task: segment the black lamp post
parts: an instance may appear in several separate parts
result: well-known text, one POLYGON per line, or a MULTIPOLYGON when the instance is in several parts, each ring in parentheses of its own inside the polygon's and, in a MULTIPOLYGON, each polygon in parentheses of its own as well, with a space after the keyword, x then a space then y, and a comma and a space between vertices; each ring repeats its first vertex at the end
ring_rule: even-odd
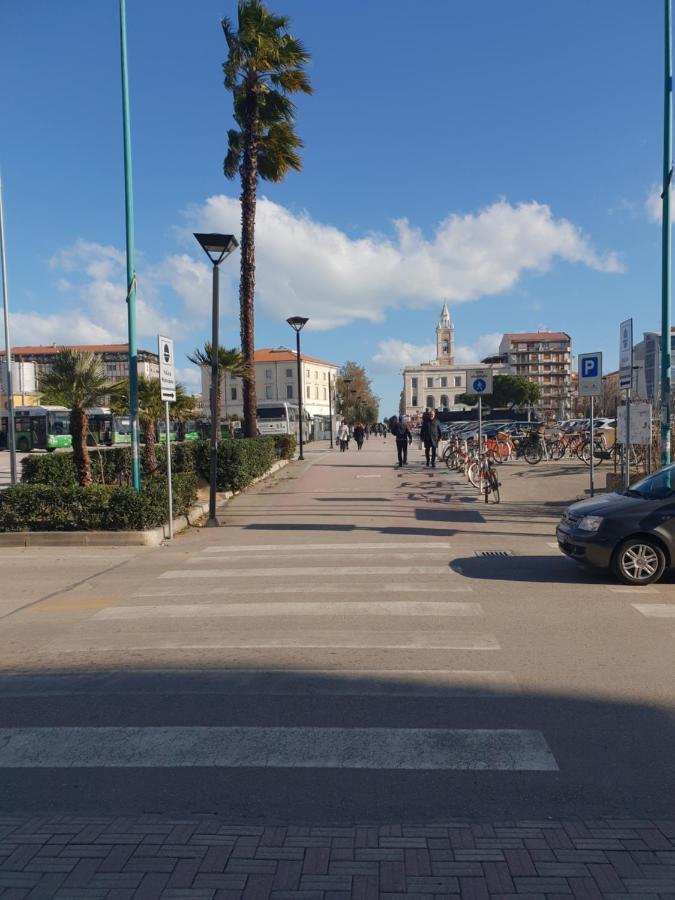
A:
POLYGON ((216 514, 217 450, 219 437, 217 425, 218 414, 217 401, 219 374, 218 358, 219 350, 219 264, 239 246, 235 236, 212 233, 194 233, 195 237, 211 261, 213 269, 211 359, 211 428, 209 513, 206 527, 216 527, 220 525, 216 514))
POLYGON ((328 388, 329 410, 330 443, 330 449, 334 449, 333 438, 333 418, 332 395, 332 378, 330 370, 328 376, 328 388))
POLYGON ((300 348, 300 332, 308 321, 308 318, 298 316, 290 317, 286 320, 296 333, 296 346, 297 364, 298 386, 298 393, 299 397, 298 401, 299 413, 299 460, 304 460, 303 447, 304 447, 303 434, 303 407, 302 384, 302 368, 300 348))

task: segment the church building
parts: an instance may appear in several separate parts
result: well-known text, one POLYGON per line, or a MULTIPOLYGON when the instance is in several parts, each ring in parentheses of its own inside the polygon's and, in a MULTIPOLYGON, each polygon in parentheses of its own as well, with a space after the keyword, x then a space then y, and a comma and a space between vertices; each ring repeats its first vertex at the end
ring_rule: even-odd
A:
MULTIPOLYGON (((416 366, 408 366, 403 371, 403 394, 401 406, 404 413, 414 420, 419 419, 426 408, 438 411, 460 411, 470 408, 456 403, 456 397, 466 392, 466 368, 482 366, 480 361, 467 364, 454 364, 454 326, 446 303, 443 307, 436 329, 436 359, 416 366)), ((501 364, 497 369, 502 370, 501 364)))

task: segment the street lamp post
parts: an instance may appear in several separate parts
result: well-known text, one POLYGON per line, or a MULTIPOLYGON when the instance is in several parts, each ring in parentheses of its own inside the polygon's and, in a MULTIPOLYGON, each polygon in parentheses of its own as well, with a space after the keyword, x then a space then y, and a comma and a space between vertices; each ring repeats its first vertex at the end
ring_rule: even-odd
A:
POLYGON ((329 410, 330 443, 330 449, 334 449, 333 438, 333 419, 332 396, 332 376, 329 370, 328 377, 328 388, 329 410))
POLYGON ((304 460, 303 448, 304 444, 303 437, 303 412, 302 381, 302 368, 300 348, 300 332, 308 321, 308 318, 297 316, 287 318, 287 323, 291 326, 296 333, 296 346, 298 385, 298 392, 299 398, 298 402, 299 412, 299 460, 304 460))
POLYGON ((218 442, 217 388, 219 380, 218 354, 219 348, 219 267, 221 262, 237 248, 238 242, 232 234, 195 233, 194 236, 212 263, 212 327, 211 350, 211 427, 210 460, 209 510, 207 527, 218 527, 219 523, 216 513, 217 458, 218 442))

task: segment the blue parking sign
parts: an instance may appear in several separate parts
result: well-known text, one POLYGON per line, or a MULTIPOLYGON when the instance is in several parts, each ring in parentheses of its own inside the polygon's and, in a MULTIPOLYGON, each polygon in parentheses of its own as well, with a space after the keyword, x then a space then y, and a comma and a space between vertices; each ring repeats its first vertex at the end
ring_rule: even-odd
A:
POLYGON ((578 370, 579 396, 599 396, 602 392, 602 352, 579 354, 578 361, 578 370))

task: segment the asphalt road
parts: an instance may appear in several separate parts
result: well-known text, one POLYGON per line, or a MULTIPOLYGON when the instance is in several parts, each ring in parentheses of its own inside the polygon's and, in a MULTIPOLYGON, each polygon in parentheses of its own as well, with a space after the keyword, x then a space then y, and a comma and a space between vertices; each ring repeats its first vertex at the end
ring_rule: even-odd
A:
POLYGON ((408 469, 395 469, 392 439, 371 439, 360 453, 310 448, 305 463, 295 463, 226 506, 221 529, 193 529, 164 548, 1 550, 0 634, 0 755, 3 812, 104 815, 206 813, 246 822, 433 822, 462 817, 528 819, 629 815, 669 818, 675 794, 674 632, 675 591, 671 582, 633 592, 562 558, 552 542, 559 509, 585 490, 587 471, 567 465, 510 465, 503 470, 503 503, 487 506, 456 474, 425 468, 415 448, 408 469))

